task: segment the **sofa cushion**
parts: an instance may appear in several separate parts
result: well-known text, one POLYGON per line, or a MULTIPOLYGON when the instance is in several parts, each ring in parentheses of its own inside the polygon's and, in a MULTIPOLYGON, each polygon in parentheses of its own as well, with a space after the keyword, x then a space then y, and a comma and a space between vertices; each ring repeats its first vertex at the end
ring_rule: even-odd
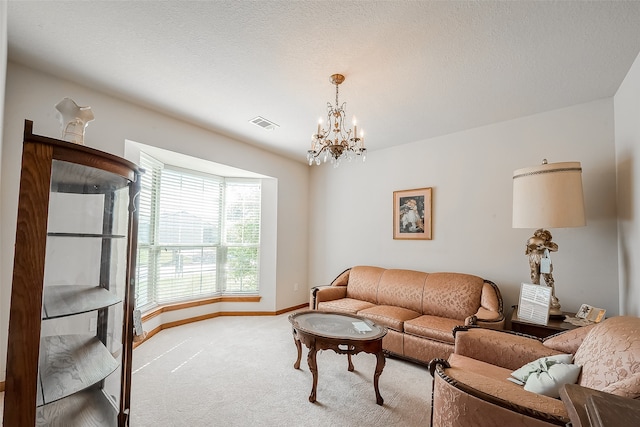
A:
POLYGON ((422 315, 414 319, 407 320, 404 325, 404 332, 410 334, 421 337, 425 337, 439 341, 454 344, 454 337, 452 331, 455 326, 461 325, 461 322, 458 320, 426 315, 422 315))
POLYGON ((640 334, 640 318, 628 316, 620 316, 607 319, 592 328, 574 355, 574 363, 582 366, 582 373, 578 383, 579 385, 614 394, 632 398, 640 397, 640 334))
POLYGON ((377 298, 378 304, 403 307, 416 312, 422 313, 422 302, 423 290, 428 273, 409 270, 395 269, 388 269, 382 275, 378 287, 378 294, 377 298))
POLYGON ((381 277, 385 269, 377 267, 367 266, 356 266, 350 270, 347 288, 347 297, 376 304, 377 300, 378 285, 381 277))
POLYGON ((332 311, 353 314, 357 314, 358 311, 366 309, 375 306, 373 303, 368 302, 350 298, 341 298, 341 299, 319 302, 317 305, 317 309, 321 311, 332 311))
POLYGON ((403 333, 403 325, 405 321, 418 317, 420 314, 414 311, 400 307, 394 306, 378 305, 359 311, 357 314, 371 320, 375 323, 389 328, 403 333))
POLYGON ((463 320, 469 316, 474 315, 477 311, 481 304, 482 292, 484 285, 484 280, 479 277, 471 275, 458 273, 430 273, 426 279, 423 296, 422 311, 423 314, 447 318, 463 320))
POLYGON ((447 376, 474 389, 508 402, 513 402, 523 407, 536 411, 564 418, 569 421, 568 415, 565 407, 561 400, 530 392, 507 380, 511 372, 510 370, 453 353, 448 360, 451 367, 445 370, 447 376))
MULTIPOLYGON (((448 359, 449 364, 453 367, 466 371, 481 373, 487 377, 502 381, 507 379, 511 375, 512 371, 505 368, 468 357, 453 353, 448 359)), ((512 387, 510 384, 508 387, 512 387)))

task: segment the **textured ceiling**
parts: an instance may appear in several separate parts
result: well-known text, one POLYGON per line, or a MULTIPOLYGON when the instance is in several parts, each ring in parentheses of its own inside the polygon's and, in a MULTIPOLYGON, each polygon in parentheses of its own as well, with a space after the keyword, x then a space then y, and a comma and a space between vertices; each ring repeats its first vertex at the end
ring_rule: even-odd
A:
MULTIPOLYGON (((325 115, 326 102, 335 102, 335 88, 329 81, 330 74, 343 73, 347 79, 340 87, 340 102, 347 101, 347 117, 356 116, 371 151, 614 95, 640 49, 640 2, 628 1, 229 1, 8 1, 9 59, 94 88, 302 161, 319 117, 325 115), (259 115, 281 126, 268 132, 248 122, 259 115)), ((78 99, 79 104, 91 104, 91 100, 78 99)), ((93 106, 98 121, 100 112, 93 106)))

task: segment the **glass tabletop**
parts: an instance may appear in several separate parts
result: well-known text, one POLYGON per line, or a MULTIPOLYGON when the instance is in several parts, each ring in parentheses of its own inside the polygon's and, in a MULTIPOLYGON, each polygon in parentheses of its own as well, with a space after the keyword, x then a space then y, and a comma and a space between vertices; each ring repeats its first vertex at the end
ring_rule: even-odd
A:
POLYGON ((333 338, 372 340, 382 337, 387 333, 386 328, 375 324, 370 320, 354 315, 335 313, 330 313, 314 311, 297 313, 290 315, 289 320, 296 329, 319 336, 333 338))

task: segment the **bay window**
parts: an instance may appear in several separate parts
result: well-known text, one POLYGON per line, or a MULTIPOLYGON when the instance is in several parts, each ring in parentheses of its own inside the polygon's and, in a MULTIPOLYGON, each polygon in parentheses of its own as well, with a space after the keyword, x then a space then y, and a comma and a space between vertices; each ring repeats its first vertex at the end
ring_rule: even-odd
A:
POLYGON ((141 153, 141 165, 146 171, 142 177, 140 201, 137 274, 136 281, 136 307, 144 310, 157 305, 218 295, 259 295, 260 227, 261 203, 261 180, 257 179, 224 177, 176 167, 158 161, 145 153, 141 153))

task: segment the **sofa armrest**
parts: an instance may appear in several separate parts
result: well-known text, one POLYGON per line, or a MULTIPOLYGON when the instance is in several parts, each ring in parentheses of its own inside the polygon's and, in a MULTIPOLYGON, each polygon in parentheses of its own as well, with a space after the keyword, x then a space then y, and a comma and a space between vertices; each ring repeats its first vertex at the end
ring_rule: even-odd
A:
POLYGON ((497 312, 480 307, 477 313, 465 319, 465 326, 477 326, 485 328, 501 330, 504 329, 505 322, 505 318, 503 314, 499 312, 497 312))
POLYGON ((325 301, 329 301, 347 297, 346 296, 347 286, 330 286, 318 286, 311 289, 310 309, 316 310, 319 303, 325 301))
POLYGON ((564 353, 545 346, 539 338, 509 331, 488 329, 477 327, 460 327, 454 329, 455 341, 455 353, 511 370, 515 370, 530 362, 542 357, 564 353))
POLYGON ((594 322, 594 324, 558 333, 544 339, 543 340, 543 344, 547 347, 565 353, 575 354, 578 348, 586 336, 596 325, 594 322))
POLYGON ((313 287, 311 290, 309 308, 316 311, 319 302, 334 300, 346 297, 346 292, 351 269, 350 267, 341 273, 332 281, 330 285, 313 287), (339 290, 331 290, 331 288, 336 288, 339 290))
POLYGON ((475 325, 487 328, 496 329, 504 329, 505 319, 503 308, 503 302, 500 291, 496 284, 486 279, 485 278, 481 296, 480 306, 475 315, 468 317, 465 321, 465 325, 475 325))

